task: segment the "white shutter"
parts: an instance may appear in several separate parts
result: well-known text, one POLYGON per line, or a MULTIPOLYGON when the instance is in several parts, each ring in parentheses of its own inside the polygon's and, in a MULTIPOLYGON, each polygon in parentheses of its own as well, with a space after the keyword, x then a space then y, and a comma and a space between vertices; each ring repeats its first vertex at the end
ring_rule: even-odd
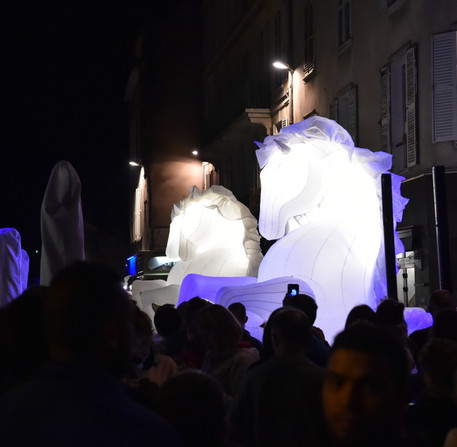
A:
POLYGON ((406 115, 405 125, 406 145, 407 168, 411 167, 417 164, 416 111, 416 68, 415 47, 410 47, 405 54, 405 93, 406 115))
POLYGON ((457 140, 457 47, 456 42, 457 36, 457 32, 453 31, 432 36, 433 103, 433 142, 450 141, 457 140))
POLYGON ((348 90, 339 95, 337 99, 337 103, 338 117, 337 121, 343 128, 349 132, 349 97, 348 90))
POLYGON ((380 90, 380 114, 381 136, 381 150, 385 152, 391 153, 391 147, 390 140, 391 142, 390 131, 390 71, 388 66, 386 66, 381 69, 380 90))
POLYGON ((133 218, 133 238, 132 242, 136 242, 140 241, 143 236, 144 230, 145 203, 146 197, 146 187, 147 189, 146 180, 144 177, 144 167, 142 167, 140 173, 138 185, 135 191, 134 215, 133 218))
MULTIPOLYGON (((337 101, 337 121, 342 127, 346 129, 351 136, 355 144, 357 144, 357 89, 355 86, 351 86, 338 96, 337 101)), ((331 112, 333 114, 336 112, 332 109, 331 112)))

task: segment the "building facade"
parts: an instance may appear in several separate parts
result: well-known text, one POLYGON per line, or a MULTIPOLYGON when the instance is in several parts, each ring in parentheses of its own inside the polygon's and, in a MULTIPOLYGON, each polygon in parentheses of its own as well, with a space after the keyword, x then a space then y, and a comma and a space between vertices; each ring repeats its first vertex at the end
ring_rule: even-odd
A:
POLYGON ((254 141, 260 141, 291 123, 316 114, 334 119, 350 133, 356 145, 376 151, 382 150, 392 154, 392 172, 405 177, 402 194, 410 199, 399 229, 407 250, 398 262, 401 268, 398 278, 399 297, 408 304, 425 305, 432 290, 442 287, 452 288, 452 279, 457 280, 457 196, 455 192, 457 160, 457 4, 452 0, 234 0, 229 2, 207 0, 202 3, 203 56, 202 156, 216 167, 218 181, 229 189, 255 213, 258 212, 260 188, 254 141), (444 233, 447 243, 450 273, 444 283, 439 267, 436 239, 432 166, 445 166, 445 174, 448 233, 444 233), (288 70, 277 70, 271 65, 275 60, 284 62, 288 70))

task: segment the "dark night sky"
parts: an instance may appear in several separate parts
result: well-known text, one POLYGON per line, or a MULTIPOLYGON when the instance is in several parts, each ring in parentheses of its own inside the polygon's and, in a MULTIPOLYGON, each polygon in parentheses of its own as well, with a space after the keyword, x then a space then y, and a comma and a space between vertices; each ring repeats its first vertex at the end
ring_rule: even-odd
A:
POLYGON ((57 0, 10 2, 9 10, 2 12, 6 23, 2 28, 2 120, 0 182, 0 227, 16 227, 21 234, 23 247, 30 253, 40 247, 40 206, 51 169, 57 161, 64 159, 71 162, 81 178, 84 217, 98 228, 109 230, 112 226, 122 227, 128 239, 129 197, 128 135, 127 105, 122 101, 130 70, 134 64, 133 46, 141 26, 142 8, 140 0, 114 2, 103 0, 58 1, 57 0))

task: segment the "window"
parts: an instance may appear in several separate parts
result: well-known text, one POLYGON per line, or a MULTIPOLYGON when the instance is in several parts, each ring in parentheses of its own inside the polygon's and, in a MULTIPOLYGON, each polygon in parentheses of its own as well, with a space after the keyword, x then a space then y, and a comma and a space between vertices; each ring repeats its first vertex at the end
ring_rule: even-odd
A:
POLYGON ((457 47, 456 43, 457 37, 457 31, 434 35, 432 38, 432 53, 433 91, 433 142, 452 141, 457 141, 457 47))
POLYGON ((352 13, 351 0, 338 0, 338 46, 340 47, 345 46, 350 43, 352 36, 352 13))
POLYGON ((305 79, 313 73, 315 68, 314 40, 314 0, 308 0, 305 5, 304 10, 304 67, 303 67, 305 79))
POLYGON ((330 118, 338 122, 351 136, 355 144, 357 144, 358 132, 357 100, 357 87, 352 85, 351 85, 340 93, 330 106, 330 118))
POLYGON ((392 154, 392 165, 394 172, 400 172, 417 164, 417 130, 416 125, 417 101, 416 46, 401 49, 391 57, 390 63, 381 69, 380 78, 381 90, 380 105, 381 149, 392 154))

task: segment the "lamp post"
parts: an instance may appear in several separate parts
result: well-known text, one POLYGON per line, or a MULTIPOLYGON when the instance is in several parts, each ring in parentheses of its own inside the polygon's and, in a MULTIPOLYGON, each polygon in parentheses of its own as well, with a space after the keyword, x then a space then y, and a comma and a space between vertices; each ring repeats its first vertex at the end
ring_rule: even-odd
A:
POLYGON ((293 72, 294 72, 293 68, 289 65, 281 61, 275 61, 272 65, 277 69, 283 70, 287 70, 288 72, 288 86, 289 108, 289 125, 293 124, 294 120, 293 105, 293 72))

